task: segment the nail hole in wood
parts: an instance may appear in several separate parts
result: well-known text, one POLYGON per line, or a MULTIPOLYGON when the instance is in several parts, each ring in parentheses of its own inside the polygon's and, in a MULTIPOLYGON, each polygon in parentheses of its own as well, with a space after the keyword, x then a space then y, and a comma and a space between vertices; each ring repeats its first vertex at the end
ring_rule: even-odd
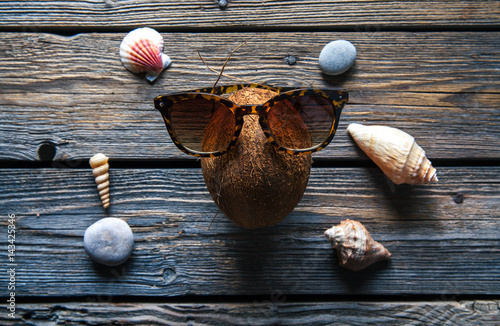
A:
POLYGON ((55 156, 56 152, 56 146, 52 143, 48 142, 44 142, 46 143, 43 143, 39 146, 37 151, 38 157, 40 161, 52 161, 55 156))
POLYGON ((454 196, 453 197, 453 201, 458 204, 462 204, 464 200, 464 195, 462 194, 458 194, 454 196))

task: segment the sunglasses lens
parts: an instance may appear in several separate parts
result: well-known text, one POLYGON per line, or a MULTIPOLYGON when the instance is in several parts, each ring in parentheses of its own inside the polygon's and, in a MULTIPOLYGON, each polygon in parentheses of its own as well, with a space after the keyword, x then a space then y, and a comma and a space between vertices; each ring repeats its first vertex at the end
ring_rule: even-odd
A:
POLYGON ((271 130, 275 139, 279 145, 286 148, 295 150, 306 149, 317 146, 324 142, 328 137, 336 116, 336 111, 332 101, 327 98, 317 95, 304 95, 283 100, 275 104, 270 110, 268 114, 269 127, 271 130))
POLYGON ((215 100, 201 99, 190 99, 177 102, 173 105, 170 111, 170 125, 178 141, 187 149, 198 152, 218 152, 225 149, 229 146, 235 130, 235 116, 229 108, 215 100))

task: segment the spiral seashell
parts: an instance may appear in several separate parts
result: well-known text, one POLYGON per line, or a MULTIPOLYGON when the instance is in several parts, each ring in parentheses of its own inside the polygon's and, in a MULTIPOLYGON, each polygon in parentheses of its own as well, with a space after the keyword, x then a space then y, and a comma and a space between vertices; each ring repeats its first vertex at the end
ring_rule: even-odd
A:
POLYGON ((101 153, 99 153, 90 158, 89 163, 93 170, 93 173, 101 199, 103 207, 105 208, 109 207, 110 203, 109 188, 109 176, 108 169, 109 171, 108 157, 101 153))
POLYGON ((121 43, 120 48, 120 55, 121 61, 125 68, 134 73, 146 72, 146 78, 152 83, 171 62, 169 56, 163 53, 163 38, 155 29, 145 27, 134 30, 127 34, 121 43))
POLYGON ((362 270, 370 265, 382 260, 389 260, 392 254, 381 244, 373 240, 365 227, 359 222, 347 219, 341 222, 338 226, 334 226, 324 232, 326 236, 330 241, 337 254, 340 266, 355 271, 362 270))
POLYGON ((408 183, 409 184, 425 184, 438 181, 436 170, 427 158, 423 149, 417 144, 412 136, 398 129, 385 126, 366 126, 354 123, 349 125, 347 129, 350 134, 358 145, 367 155, 385 174, 388 178, 396 184, 408 183))

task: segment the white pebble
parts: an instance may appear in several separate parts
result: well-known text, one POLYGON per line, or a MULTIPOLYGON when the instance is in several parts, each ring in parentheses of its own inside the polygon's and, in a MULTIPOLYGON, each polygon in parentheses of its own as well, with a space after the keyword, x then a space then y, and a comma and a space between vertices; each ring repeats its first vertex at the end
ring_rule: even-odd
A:
POLYGON ((84 246, 90 257, 99 263, 109 266, 116 266, 126 262, 132 251, 134 242, 132 230, 126 222, 117 218, 105 218, 96 222, 89 227, 87 229, 84 236, 84 246))

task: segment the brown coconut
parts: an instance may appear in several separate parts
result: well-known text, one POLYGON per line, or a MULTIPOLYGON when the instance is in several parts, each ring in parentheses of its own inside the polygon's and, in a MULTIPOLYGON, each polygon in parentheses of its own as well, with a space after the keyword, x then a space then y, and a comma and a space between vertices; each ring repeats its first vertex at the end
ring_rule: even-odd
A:
MULTIPOLYGON (((284 152, 278 152, 267 140, 259 124, 257 115, 246 115, 244 119, 244 125, 235 147, 227 153, 221 156, 213 158, 202 158, 201 163, 205 183, 215 202, 224 214, 231 220, 238 225, 245 228, 258 228, 271 226, 279 222, 291 212, 300 201, 307 186, 312 161, 311 154, 291 155, 284 152)), ((253 88, 245 88, 232 94, 229 99, 239 105, 250 105, 261 104, 274 97, 276 93, 268 90, 253 88)), ((285 137, 299 137, 296 130, 285 137)))

